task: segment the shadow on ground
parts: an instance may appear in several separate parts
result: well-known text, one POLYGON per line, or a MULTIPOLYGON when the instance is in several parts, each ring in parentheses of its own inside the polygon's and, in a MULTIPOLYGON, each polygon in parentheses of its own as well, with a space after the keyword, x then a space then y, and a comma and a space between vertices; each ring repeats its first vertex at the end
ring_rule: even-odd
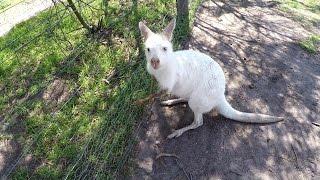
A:
POLYGON ((205 115, 203 126, 185 133, 180 137, 172 140, 164 138, 174 129, 181 128, 193 121, 193 114, 186 104, 173 107, 161 107, 158 100, 151 105, 150 114, 146 117, 138 136, 134 162, 136 166, 133 179, 240 179, 256 178, 299 179, 315 179, 320 178, 320 128, 312 123, 320 120, 320 54, 311 55, 305 52, 297 45, 297 41, 308 36, 312 33, 306 30, 299 24, 286 17, 276 9, 277 3, 264 1, 250 2, 242 4, 218 1, 206 1, 200 7, 197 12, 189 47, 211 55, 223 68, 228 81, 227 86, 227 97, 230 103, 238 110, 250 112, 257 112, 286 117, 286 121, 279 123, 268 125, 245 124, 232 121, 220 116, 214 116, 212 112, 205 115))

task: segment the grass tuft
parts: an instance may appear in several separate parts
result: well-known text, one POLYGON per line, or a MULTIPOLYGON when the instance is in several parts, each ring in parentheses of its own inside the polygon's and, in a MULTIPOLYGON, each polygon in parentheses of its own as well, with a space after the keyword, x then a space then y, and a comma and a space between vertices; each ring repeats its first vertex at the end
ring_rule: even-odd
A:
POLYGON ((300 42, 299 43, 300 47, 307 51, 307 52, 311 53, 315 53, 319 51, 320 43, 320 35, 313 35, 311 36, 307 39, 300 42))
POLYGON ((304 27, 309 28, 310 28, 320 23, 320 1, 316 0, 307 0, 303 1, 295 0, 277 0, 280 4, 280 9, 290 14, 294 20, 299 21, 304 27))

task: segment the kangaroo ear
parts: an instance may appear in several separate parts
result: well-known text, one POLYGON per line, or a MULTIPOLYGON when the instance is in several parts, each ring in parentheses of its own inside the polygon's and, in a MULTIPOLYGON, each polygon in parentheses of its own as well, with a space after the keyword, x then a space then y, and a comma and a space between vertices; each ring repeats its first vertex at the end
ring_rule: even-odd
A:
POLYGON ((144 22, 140 21, 139 23, 139 27, 141 34, 144 38, 145 41, 153 32, 146 26, 144 22))
POLYGON ((162 35, 163 34, 170 42, 172 40, 174 28, 175 28, 176 22, 175 18, 171 20, 171 21, 163 31, 162 35))

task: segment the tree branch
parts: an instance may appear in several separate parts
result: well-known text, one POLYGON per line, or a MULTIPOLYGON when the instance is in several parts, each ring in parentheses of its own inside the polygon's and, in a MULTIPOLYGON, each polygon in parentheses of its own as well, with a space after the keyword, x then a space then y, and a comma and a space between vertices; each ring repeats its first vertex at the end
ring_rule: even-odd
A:
POLYGON ((67 0, 68 3, 74 13, 79 21, 82 25, 83 27, 89 31, 91 31, 91 27, 86 23, 81 15, 77 9, 75 5, 72 0, 67 0))

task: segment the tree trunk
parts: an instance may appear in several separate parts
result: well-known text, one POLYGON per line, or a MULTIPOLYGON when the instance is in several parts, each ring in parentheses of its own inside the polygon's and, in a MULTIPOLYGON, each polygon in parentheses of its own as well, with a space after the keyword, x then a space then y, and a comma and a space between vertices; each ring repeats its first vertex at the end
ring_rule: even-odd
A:
POLYGON ((189 16, 188 5, 188 3, 189 5, 188 0, 176 0, 176 4, 177 14, 178 17, 183 17, 185 18, 189 16))
POLYGON ((188 49, 188 41, 190 29, 189 24, 189 9, 188 4, 189 6, 189 1, 187 0, 176 0, 177 19, 176 24, 176 29, 180 29, 182 31, 179 33, 175 32, 175 37, 176 41, 180 46, 181 47, 179 48, 188 49), (184 33, 181 33, 182 32, 184 33))
POLYGON ((108 14, 108 12, 109 0, 103 0, 104 14, 105 18, 107 18, 108 14))
POLYGON ((74 13, 79 21, 82 25, 83 27, 89 31, 91 31, 91 30, 90 26, 86 23, 81 15, 74 4, 72 0, 67 0, 68 3, 74 13))

